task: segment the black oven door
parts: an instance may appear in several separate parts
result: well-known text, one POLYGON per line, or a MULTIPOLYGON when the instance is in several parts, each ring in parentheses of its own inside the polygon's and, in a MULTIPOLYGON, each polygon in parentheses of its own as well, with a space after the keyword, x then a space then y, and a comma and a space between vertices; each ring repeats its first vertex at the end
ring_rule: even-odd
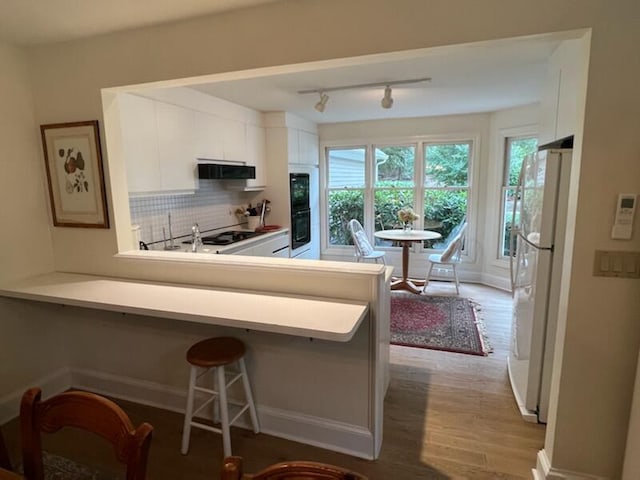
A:
POLYGON ((293 210, 291 217, 291 245, 292 249, 298 248, 310 242, 311 238, 310 237, 311 232, 310 229, 310 209, 297 210, 293 210))
POLYGON ((292 173, 290 176, 290 200, 292 211, 304 210, 309 208, 309 198, 310 178, 309 174, 298 174, 292 173))

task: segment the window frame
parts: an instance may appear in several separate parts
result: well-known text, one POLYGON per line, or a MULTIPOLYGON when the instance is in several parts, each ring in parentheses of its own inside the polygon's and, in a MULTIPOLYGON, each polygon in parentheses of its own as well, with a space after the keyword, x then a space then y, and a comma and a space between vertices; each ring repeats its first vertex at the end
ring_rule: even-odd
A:
MULTIPOLYGON (((398 146, 415 146, 414 183, 414 210, 419 217, 416 223, 416 228, 422 228, 424 213, 423 201, 416 205, 416 200, 424 198, 424 145, 433 144, 466 143, 470 145, 467 186, 467 217, 472 224, 476 214, 479 194, 475 179, 479 176, 477 159, 481 149, 480 134, 463 132, 445 134, 395 137, 391 138, 364 138, 324 141, 320 144, 322 153, 320 166, 321 198, 321 248, 323 255, 349 256, 354 248, 350 245, 330 245, 329 240, 329 202, 328 187, 329 169, 328 152, 333 149, 365 148, 365 156, 364 219, 363 228, 370 239, 374 239, 374 213, 375 171, 373 159, 375 148, 398 146)), ((474 241, 466 241, 462 257, 474 259, 474 241)), ((418 242, 411 247, 414 253, 431 253, 440 249, 423 248, 423 242, 418 242)), ((377 249, 395 252, 400 252, 402 248, 395 246, 376 246, 377 249)), ((472 228, 468 228, 468 237, 473 235, 472 228)))
POLYGON ((501 136, 502 152, 501 173, 498 198, 500 214, 498 218, 497 243, 496 257, 498 261, 509 262, 509 256, 504 253, 504 244, 506 224, 506 216, 508 213, 505 209, 506 205, 505 198, 507 191, 516 187, 509 184, 510 162, 511 164, 510 148, 511 144, 515 141, 535 138, 538 146, 539 144, 538 132, 510 129, 510 131, 504 132, 501 136))

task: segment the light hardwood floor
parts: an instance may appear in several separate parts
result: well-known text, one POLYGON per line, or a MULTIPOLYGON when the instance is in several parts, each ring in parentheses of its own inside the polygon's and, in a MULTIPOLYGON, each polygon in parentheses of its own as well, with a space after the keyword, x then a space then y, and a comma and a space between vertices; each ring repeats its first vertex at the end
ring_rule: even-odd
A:
MULTIPOLYGON (((279 460, 306 459, 342 465, 379 480, 440 479, 530 479, 537 453, 544 445, 544 426, 526 423, 521 419, 510 389, 506 365, 510 334, 511 296, 507 293, 479 285, 463 284, 460 295, 476 300, 481 306, 480 316, 484 321, 494 352, 485 357, 395 346, 391 347, 391 384, 385 401, 384 440, 379 460, 368 461, 273 437, 232 428, 233 453, 245 457, 246 471, 253 472, 279 460)), ((219 435, 197 429, 193 431, 189 456, 179 454, 182 416, 175 413, 118 400, 136 424, 148 420, 155 428, 150 452, 149 479, 216 479, 220 470, 222 446, 219 435)), ((69 431, 51 436, 45 444, 45 449, 110 471, 115 465, 105 451, 105 444, 78 432, 69 431)), ((13 421, 2 427, 14 460, 19 457, 17 421, 13 421)), ((435 283, 429 286, 429 294, 450 294, 453 286, 435 283)))

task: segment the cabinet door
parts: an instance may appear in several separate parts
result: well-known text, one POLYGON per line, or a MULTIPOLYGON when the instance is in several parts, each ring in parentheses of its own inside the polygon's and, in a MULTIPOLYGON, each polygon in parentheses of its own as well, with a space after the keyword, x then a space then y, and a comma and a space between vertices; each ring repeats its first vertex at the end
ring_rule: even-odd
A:
POLYGON ((246 139, 247 141, 245 124, 238 121, 225 119, 223 122, 223 129, 224 135, 223 139, 224 151, 224 160, 246 162, 246 139))
POLYGON ((128 189, 129 193, 140 193, 161 190, 161 182, 158 149, 158 138, 156 126, 156 117, 155 102, 146 98, 128 94, 120 94, 118 98, 120 112, 122 145, 127 176, 128 189))
POLYGON ((264 128, 249 124, 247 127, 247 139, 246 143, 247 149, 247 164, 255 166, 256 170, 256 179, 247 179, 247 187, 262 187, 267 184, 266 171, 266 137, 264 128))
POLYGON ((196 111, 194 114, 194 143, 195 157, 205 159, 224 159, 223 130, 223 121, 219 118, 212 115, 196 111))
POLYGON ((299 152, 300 148, 299 131, 295 129, 288 129, 288 137, 287 141, 288 143, 287 147, 288 153, 288 164, 296 164, 300 163, 299 152))
POLYGON ((158 135, 158 141, 162 190, 196 190, 196 162, 193 148, 194 142, 193 132, 194 118, 194 111, 185 108, 158 102, 156 106, 158 135))
POLYGON ((319 157, 318 135, 304 131, 299 131, 299 162, 305 164, 318 165, 319 161, 318 155, 319 157))

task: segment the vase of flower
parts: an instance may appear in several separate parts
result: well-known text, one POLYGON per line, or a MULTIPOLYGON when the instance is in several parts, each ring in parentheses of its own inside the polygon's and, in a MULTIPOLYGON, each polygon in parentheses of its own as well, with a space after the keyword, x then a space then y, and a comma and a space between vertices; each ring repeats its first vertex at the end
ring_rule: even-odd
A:
POLYGON ((398 219, 402 222, 403 230, 406 232, 410 232, 413 228, 413 221, 417 220, 419 216, 415 214, 415 213, 411 207, 405 207, 398 211, 398 219))

